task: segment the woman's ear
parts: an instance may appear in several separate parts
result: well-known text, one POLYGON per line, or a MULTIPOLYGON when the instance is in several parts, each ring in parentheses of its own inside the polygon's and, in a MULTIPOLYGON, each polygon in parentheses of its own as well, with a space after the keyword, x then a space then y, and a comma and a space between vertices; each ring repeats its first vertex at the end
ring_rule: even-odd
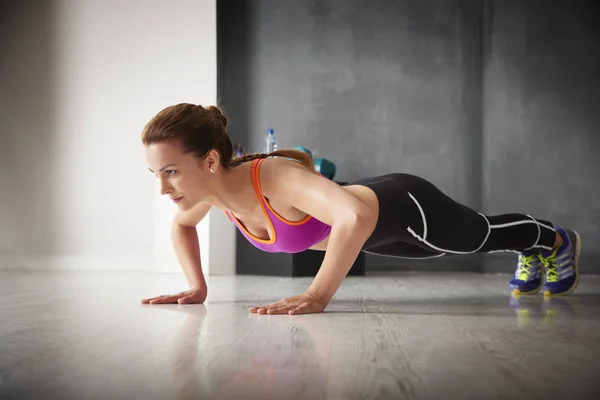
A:
POLYGON ((219 163, 219 154, 216 150, 212 150, 210 151, 209 151, 205 159, 208 170, 211 174, 213 174, 217 171, 220 164, 219 163))

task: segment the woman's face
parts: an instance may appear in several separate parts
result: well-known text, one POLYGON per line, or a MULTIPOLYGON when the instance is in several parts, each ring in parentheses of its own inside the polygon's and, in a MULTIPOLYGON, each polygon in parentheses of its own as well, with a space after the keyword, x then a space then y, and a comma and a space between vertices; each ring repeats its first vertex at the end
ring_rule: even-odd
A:
POLYGON ((160 193, 167 196, 178 205, 179 209, 186 210, 191 208, 210 194, 211 179, 215 178, 214 173, 211 169, 216 172, 216 167, 212 157, 201 160, 192 153, 183 153, 177 145, 173 143, 165 142, 148 145, 145 149, 145 156, 150 170, 160 180, 160 193))

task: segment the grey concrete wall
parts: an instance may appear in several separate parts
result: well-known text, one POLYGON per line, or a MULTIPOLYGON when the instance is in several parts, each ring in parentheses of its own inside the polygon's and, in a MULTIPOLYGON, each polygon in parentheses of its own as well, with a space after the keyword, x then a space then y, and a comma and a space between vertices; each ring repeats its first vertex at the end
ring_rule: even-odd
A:
POLYGON ((416 173, 430 179, 459 200, 472 205, 480 205, 479 149, 481 128, 478 113, 471 112, 471 107, 479 107, 480 88, 478 80, 470 77, 480 75, 479 34, 479 9, 454 1, 427 2, 343 0, 321 1, 236 0, 219 2, 220 93, 221 103, 233 119, 231 133, 252 151, 262 149, 266 129, 273 127, 280 143, 284 147, 303 145, 334 161, 338 167, 338 179, 348 180, 365 175, 401 171, 416 173))
MULTIPOLYGON (((351 180, 362 176, 402 171, 418 174, 430 180, 459 201, 474 207, 481 206, 481 111, 481 80, 473 77, 481 77, 481 4, 465 1, 447 1, 431 2, 336 0, 330 1, 222 0, 218 2, 219 98, 232 120, 231 135, 251 151, 261 150, 266 129, 274 128, 280 144, 285 147, 304 145, 336 163, 340 180, 351 180)), ((397 265, 399 261, 370 256, 369 266, 397 265)), ((238 257, 244 257, 252 251, 240 237, 238 257)), ((479 268, 478 260, 472 258, 461 261, 462 268, 479 268)))
MULTIPOLYGON (((483 201, 485 213, 523 212, 575 229, 583 236, 583 246, 581 269, 586 272, 600 272, 600 164, 597 158, 600 153, 600 29, 598 22, 597 1, 494 1, 487 24, 484 84, 484 137, 483 168, 484 184, 483 201)), ((507 255, 495 255, 488 258, 487 270, 501 270, 507 255)))
MULTIPOLYGON (((218 0, 219 69, 218 97, 232 119, 231 136, 252 151, 262 150, 266 129, 273 127, 282 147, 303 145, 336 162, 340 181, 390 172, 409 172, 425 177, 460 202, 487 213, 523 212, 576 228, 586 236, 586 243, 598 242, 600 165, 593 157, 598 151, 598 137, 593 134, 600 124, 594 110, 598 97, 598 31, 590 17, 593 2, 530 2, 479 0, 411 1, 321 0, 218 0)), ((440 259, 423 264, 370 256, 369 265, 374 268, 418 267, 513 271, 515 261, 496 254, 485 257, 461 257, 440 259)), ((593 259, 600 259, 591 246, 585 250, 586 272, 594 269, 593 259)), ((247 256, 248 247, 241 243, 238 256, 247 256)))

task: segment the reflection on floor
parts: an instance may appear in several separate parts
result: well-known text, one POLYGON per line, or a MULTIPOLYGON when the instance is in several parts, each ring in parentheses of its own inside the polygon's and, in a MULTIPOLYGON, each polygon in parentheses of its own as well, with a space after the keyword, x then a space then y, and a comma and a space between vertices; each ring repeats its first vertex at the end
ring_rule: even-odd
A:
POLYGON ((266 304, 303 291, 311 283, 309 278, 235 277, 209 277, 209 297, 205 305, 140 305, 140 298, 185 289, 183 276, 134 273, 34 273, 0 272, 0 398, 5 399, 408 399, 599 398, 600 358, 600 277, 583 277, 577 291, 569 297, 546 300, 541 296, 514 298, 507 294, 508 276, 461 273, 410 273, 347 279, 324 314, 271 316, 247 313, 250 306, 266 304))

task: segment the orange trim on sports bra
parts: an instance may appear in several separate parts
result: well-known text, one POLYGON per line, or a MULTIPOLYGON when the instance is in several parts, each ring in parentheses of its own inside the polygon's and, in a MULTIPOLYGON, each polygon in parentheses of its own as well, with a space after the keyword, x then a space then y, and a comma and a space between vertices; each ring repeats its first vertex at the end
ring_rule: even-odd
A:
POLYGON ((261 243, 266 244, 272 244, 276 242, 277 234, 273 224, 265 208, 264 203, 267 201, 260 201, 265 197, 260 193, 260 189, 261 188, 257 187, 258 175, 257 161, 260 161, 258 160, 254 160, 251 166, 251 177, 254 189, 264 214, 269 224, 272 235, 269 239, 263 239, 256 236, 249 232, 242 222, 231 212, 228 212, 231 216, 244 232, 254 240, 261 243))
POLYGON ((252 177, 257 181, 253 182, 258 189, 257 193, 260 198, 273 214, 281 221, 289 225, 293 226, 297 226, 301 225, 305 223, 313 217, 310 215, 308 215, 301 220, 297 221, 291 221, 286 219, 277 213, 271 206, 267 200, 262 193, 259 177, 259 165, 266 159, 262 159, 256 160, 256 163, 252 165, 256 167, 256 172, 252 177))
MULTIPOLYGON (((238 225, 249 237, 258 242, 265 244, 274 244, 276 240, 276 232, 270 220, 269 218, 269 222, 271 229, 272 234, 273 232, 273 237, 269 239, 263 239, 256 236, 250 232, 248 230, 245 226, 233 213, 225 211, 225 213, 230 215, 238 225)), ((268 214, 267 217, 268 219, 268 214)))
POLYGON ((256 194, 261 205, 261 207, 268 221, 273 237, 269 239, 262 239, 250 233, 241 221, 231 212, 224 211, 229 214, 245 233, 252 238, 252 239, 265 244, 273 244, 276 240, 277 234, 271 219, 265 208, 265 206, 269 209, 271 213, 281 221, 292 226, 299 226, 304 224, 312 218, 312 216, 308 215, 301 220, 297 221, 291 221, 284 218, 273 209, 263 194, 260 184, 259 171, 260 164, 266 159, 262 158, 260 159, 256 159, 252 161, 251 175, 252 183, 256 194))

